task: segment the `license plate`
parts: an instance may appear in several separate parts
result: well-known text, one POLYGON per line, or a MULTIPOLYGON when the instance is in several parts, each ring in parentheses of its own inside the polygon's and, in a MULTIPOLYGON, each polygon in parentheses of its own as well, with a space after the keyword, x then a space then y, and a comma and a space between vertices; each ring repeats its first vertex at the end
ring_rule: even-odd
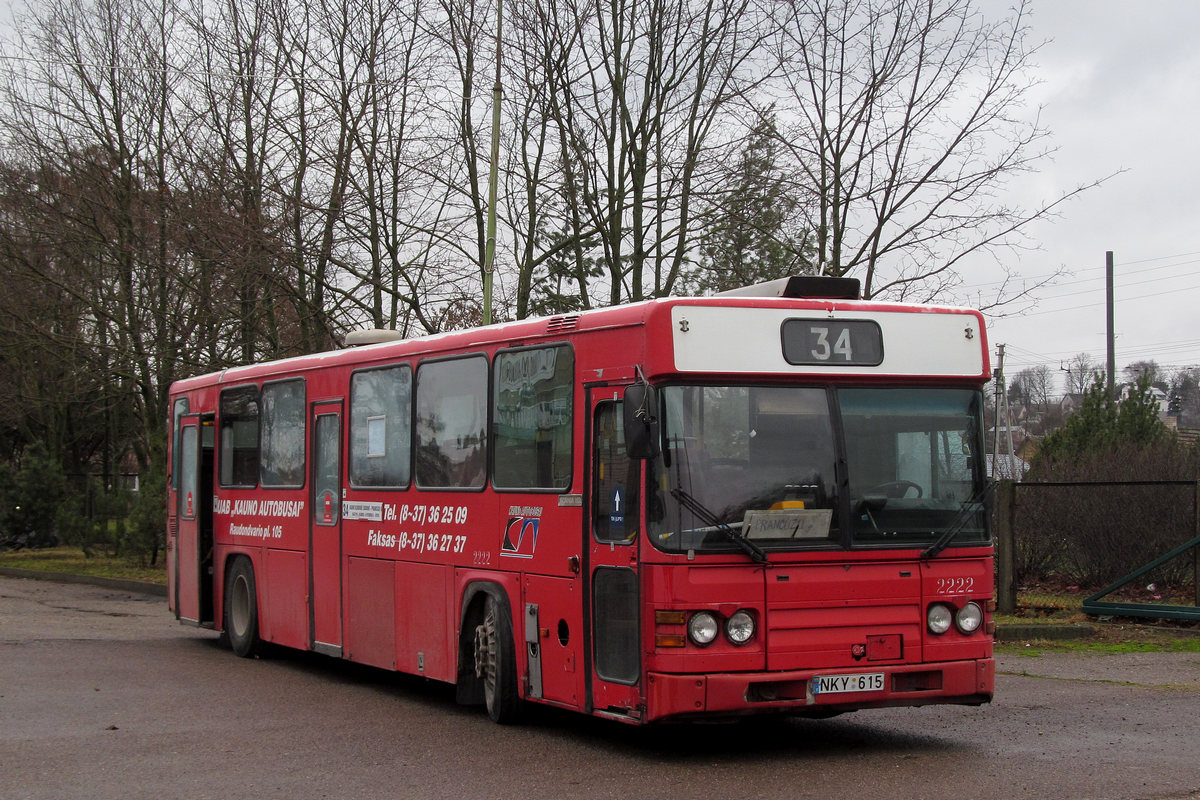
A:
POLYGON ((831 676, 818 676, 811 679, 810 683, 812 694, 817 695, 875 691, 880 691, 884 689, 884 673, 866 673, 862 674, 835 675, 831 676))

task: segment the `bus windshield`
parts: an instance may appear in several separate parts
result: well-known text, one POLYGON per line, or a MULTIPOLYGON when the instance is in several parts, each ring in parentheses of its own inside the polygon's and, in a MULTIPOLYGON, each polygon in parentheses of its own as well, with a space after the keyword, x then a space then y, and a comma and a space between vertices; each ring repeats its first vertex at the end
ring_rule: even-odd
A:
POLYGON ((811 548, 884 548, 977 545, 987 541, 980 420, 981 394, 971 389, 706 386, 673 386, 662 389, 662 448, 650 471, 649 531, 654 545, 668 552, 778 551, 811 548))

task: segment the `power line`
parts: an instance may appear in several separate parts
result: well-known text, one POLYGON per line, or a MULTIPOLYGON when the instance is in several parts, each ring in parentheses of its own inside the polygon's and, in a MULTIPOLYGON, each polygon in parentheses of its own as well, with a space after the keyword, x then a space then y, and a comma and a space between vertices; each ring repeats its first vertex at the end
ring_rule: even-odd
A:
MULTIPOLYGON (((1016 319, 1054 314, 1070 311, 1100 307, 1105 305, 1105 301, 1101 300, 1093 303, 1035 311, 1024 312, 1009 318, 1016 319)), ((1184 291, 1200 289, 1200 284, 1184 287, 1174 287, 1158 292, 1130 297, 1122 297, 1118 299, 1119 305, 1135 301, 1177 294, 1184 291)))
MULTIPOLYGON (((1127 343, 1122 347, 1122 351, 1142 352, 1147 351, 1174 353, 1200 348, 1200 339, 1195 340, 1180 340, 1146 343, 1127 343)), ((1018 351, 1025 356, 1044 360, 1048 362, 1071 356, 1081 351, 1077 349, 1043 353, 1029 350, 1008 342, 1009 351, 1018 351)))
MULTIPOLYGON (((1154 360, 1163 371, 1175 371, 1200 366, 1200 358, 1188 361, 1163 361, 1163 357, 1186 356, 1200 350, 1200 339, 1144 343, 1130 343, 1120 347, 1118 353, 1126 364, 1146 360, 1154 360)), ((1042 366, 1055 370, 1081 352, 1091 357, 1101 347, 1066 351, 1036 352, 1008 342, 1010 365, 1017 370, 1042 366)), ((1104 368, 1097 357, 1094 365, 1098 368, 1104 368)))
MULTIPOLYGON (((1103 291, 1104 286, 1093 280, 1081 280, 1061 283, 1048 288, 1055 289, 1072 286, 1090 284, 1089 288, 1083 290, 1050 295, 1053 299, 1086 294, 1097 291, 1103 291)), ((1122 281, 1118 275, 1115 280, 1117 288, 1122 289, 1156 283, 1175 278, 1191 277, 1195 274, 1195 270, 1188 269, 1178 275, 1153 278, 1137 281, 1122 281)), ((1141 274, 1154 271, 1199 263, 1200 260, 1188 262, 1143 270, 1141 274)))
MULTIPOLYGON (((1172 264, 1150 267, 1143 269, 1122 271, 1118 277, 1134 274, 1142 274, 1182 266, 1200 263, 1200 258, 1190 258, 1194 256, 1200 256, 1200 252, 1191 252, 1116 263, 1115 267, 1119 268, 1171 259, 1186 258, 1190 260, 1172 264)), ((1035 282, 1052 278, 1056 275, 1064 273, 1074 276, 1083 273, 1098 272, 1104 270, 1105 266, 1086 266, 1020 276, 1024 281, 1035 282)), ((964 283, 962 287, 966 290, 999 287, 1007 283, 1010 279, 1002 279, 977 283, 964 283)), ((1057 286, 1064 286, 1085 283, 1087 279, 1079 279, 1053 284, 1057 286)))

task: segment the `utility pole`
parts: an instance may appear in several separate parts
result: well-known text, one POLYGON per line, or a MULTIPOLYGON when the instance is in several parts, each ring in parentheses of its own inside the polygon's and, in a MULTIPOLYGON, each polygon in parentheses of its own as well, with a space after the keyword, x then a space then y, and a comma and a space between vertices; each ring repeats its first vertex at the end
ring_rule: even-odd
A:
POLYGON ((488 190, 489 194, 485 253, 482 322, 486 326, 492 323, 492 303, 494 268, 496 245, 496 228, 498 184, 498 166, 500 145, 501 103, 502 98, 501 67, 502 1, 497 0, 496 25, 495 80, 493 90, 493 107, 491 141, 491 159, 488 190))
POLYGON ((998 344, 998 363, 994 375, 996 383, 993 447, 992 476, 995 480, 999 471, 1000 420, 1002 396, 1005 392, 1003 370, 1004 344, 998 344))
POLYGON ((993 479, 1001 477, 1003 472, 1001 468, 999 459, 1001 434, 1000 429, 1000 419, 1003 414, 1005 422, 1005 431, 1004 435, 1007 447, 1008 477, 1014 480, 1018 478, 1011 428, 1011 411, 1007 396, 1007 390, 1004 375, 1004 368, 1005 344, 998 344, 998 364, 995 374, 997 385, 992 467, 992 475, 993 479))
POLYGON ((1107 334, 1107 389, 1109 398, 1114 399, 1115 377, 1115 344, 1114 321, 1114 251, 1106 251, 1107 334))
POLYGON ((1019 479, 1016 461, 1015 449, 1013 445, 1011 418, 1011 410, 1006 390, 1004 399, 1005 419, 1005 427, 1006 443, 1008 451, 1009 475, 1011 479, 1015 481, 1019 479))
POLYGON ((1007 477, 1014 480, 1018 478, 1015 461, 1015 455, 1011 432, 1011 412, 1007 395, 1007 389, 1004 373, 1005 344, 998 344, 997 390, 996 401, 996 418, 993 453, 993 478, 1000 476, 1002 472, 999 459, 1001 434, 1000 427, 1001 415, 1004 419, 1004 436, 1007 449, 1008 463, 1007 477))

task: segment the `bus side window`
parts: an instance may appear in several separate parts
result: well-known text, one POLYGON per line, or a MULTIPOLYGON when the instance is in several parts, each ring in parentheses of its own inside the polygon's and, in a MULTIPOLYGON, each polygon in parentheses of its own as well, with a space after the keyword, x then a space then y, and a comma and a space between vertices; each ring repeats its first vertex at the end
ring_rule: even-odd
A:
POLYGON ((446 360, 426 362, 418 366, 416 382, 416 481, 419 488, 483 488, 486 478, 487 449, 488 365, 486 358, 471 356, 446 360))
POLYGON ((188 397, 175 400, 173 407, 170 471, 170 486, 177 490, 179 486, 181 417, 188 413, 189 407, 188 397))
POLYGON ((412 392, 412 369, 407 363, 358 372, 352 376, 350 394, 350 442, 349 473, 351 485, 357 488, 406 488, 411 480, 412 392))
POLYGON ((262 410, 260 467, 262 486, 275 488, 303 486, 305 475, 305 384, 301 379, 263 385, 261 397, 262 410))
POLYGON ((561 491, 570 488, 573 428, 572 422, 573 352, 568 346, 557 345, 545 348, 528 348, 498 353, 495 360, 492 422, 495 451, 493 461, 493 485, 499 489, 517 489, 541 491, 561 491))
POLYGON ((259 475, 259 403, 257 386, 248 386, 224 391, 220 399, 220 456, 219 473, 221 486, 236 487, 257 487, 259 475))
POLYGON ((629 458, 625 444, 622 403, 618 401, 607 401, 596 406, 594 425, 594 492, 592 500, 594 536, 598 541, 628 543, 636 537, 638 520, 637 469, 639 462, 629 458))
POLYGON ((179 442, 179 462, 180 508, 178 512, 181 517, 186 520, 196 519, 199 495, 197 445, 197 428, 193 425, 183 430, 179 442))

